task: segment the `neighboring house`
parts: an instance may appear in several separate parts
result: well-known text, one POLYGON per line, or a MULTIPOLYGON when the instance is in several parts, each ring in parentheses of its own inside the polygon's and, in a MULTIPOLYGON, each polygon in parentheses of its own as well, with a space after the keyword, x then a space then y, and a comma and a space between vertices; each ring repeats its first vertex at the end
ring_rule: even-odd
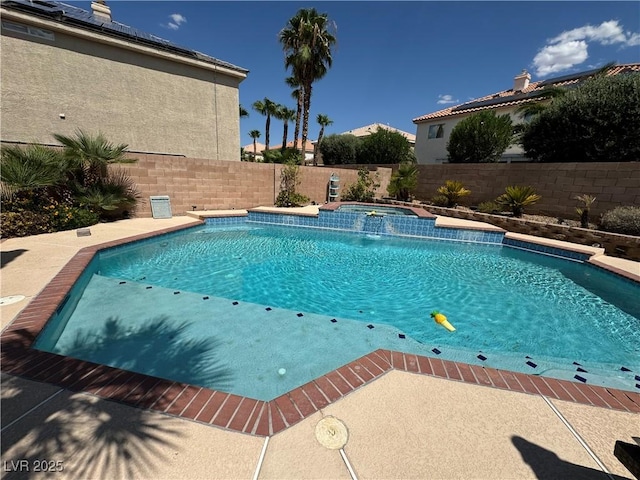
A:
MULTIPOLYGON (((255 161, 262 161, 263 157, 262 152, 266 149, 266 145, 257 141, 256 140, 255 149, 255 161)), ((250 143, 242 147, 244 151, 245 155, 252 157, 254 156, 254 146, 253 142, 250 143)))
MULTIPOLYGON (((305 164, 311 163, 313 162, 314 148, 315 141, 308 139, 305 146, 304 150, 305 154, 304 153, 305 164)), ((270 150, 280 150, 283 144, 278 144, 276 145, 270 145, 270 150)), ((287 148, 294 148, 294 141, 292 140, 286 143, 287 148)), ((302 139, 298 139, 298 149, 302 151, 302 139)))
POLYGON ((131 151, 175 154, 213 160, 240 160, 239 101, 239 85, 247 75, 248 70, 180 46, 112 20, 110 7, 103 1, 91 2, 91 12, 59 2, 36 0, 3 0, 0 5, 1 23, 1 141, 55 144, 52 133, 71 135, 79 128, 89 133, 101 132, 114 143, 127 143, 131 151))
POLYGON ((390 126, 378 123, 373 124, 369 125, 344 132, 341 134, 348 134, 353 135, 357 137, 361 137, 369 135, 376 132, 379 128, 390 131, 394 132, 399 133, 405 137, 409 142, 412 148, 414 147, 416 142, 416 136, 412 134, 395 128, 390 126))
MULTIPOLYGON (((535 82, 530 82, 532 76, 525 70, 514 78, 514 83, 511 89, 475 99, 460 105, 454 106, 416 118, 412 121, 417 125, 415 153, 419 164, 446 163, 448 155, 446 147, 452 130, 461 120, 476 112, 484 110, 494 110, 498 115, 509 114, 514 124, 523 123, 522 115, 516 113, 517 109, 528 103, 545 101, 534 97, 547 87, 564 87, 571 88, 597 73, 598 69, 535 82)), ((522 148, 518 145, 513 145, 506 150, 501 159, 506 162, 527 160, 523 154, 522 148)), ((628 72, 640 72, 640 64, 626 64, 609 67, 605 75, 615 75, 628 72)))

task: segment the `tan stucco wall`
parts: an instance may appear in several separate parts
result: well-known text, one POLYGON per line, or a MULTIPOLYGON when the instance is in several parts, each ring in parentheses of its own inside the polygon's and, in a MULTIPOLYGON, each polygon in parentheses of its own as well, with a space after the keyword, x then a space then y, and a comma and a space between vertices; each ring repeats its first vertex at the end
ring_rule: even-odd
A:
MULTIPOLYGON (((180 154, 187 156, 222 160, 239 161, 240 152, 238 102, 238 86, 242 78, 225 75, 206 69, 110 44, 98 35, 89 34, 91 38, 76 36, 72 27, 57 31, 55 22, 49 22, 48 28, 56 34, 54 42, 2 29, 1 42, 1 137, 3 141, 54 143, 51 133, 73 134, 78 127, 91 133, 100 131, 115 143, 125 143, 134 151, 180 154)), ((19 23, 29 23, 23 18, 16 19, 15 14, 2 9, 3 19, 19 23)))
MULTIPOLYGON (((457 116, 431 120, 427 123, 421 123, 417 124, 415 152, 419 164, 427 164, 442 163, 448 158, 448 152, 446 147, 452 131, 458 123, 469 116, 469 114, 462 114, 457 116), (440 138, 428 139, 428 133, 430 125, 438 125, 444 123, 444 137, 440 138)), ((522 123, 522 119, 520 115, 516 113, 516 107, 495 109, 497 115, 509 114, 514 125, 522 123)), ((519 145, 512 145, 504 152, 503 157, 506 160, 516 160, 522 155, 523 151, 519 145)))

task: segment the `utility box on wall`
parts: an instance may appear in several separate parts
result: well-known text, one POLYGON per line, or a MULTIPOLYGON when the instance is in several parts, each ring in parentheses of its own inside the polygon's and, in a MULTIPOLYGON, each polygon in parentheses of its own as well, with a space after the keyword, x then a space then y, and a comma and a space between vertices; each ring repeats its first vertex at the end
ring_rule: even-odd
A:
POLYGON ((159 218, 157 219, 168 218, 172 218, 172 214, 171 209, 170 200, 169 196, 151 196, 150 198, 152 214, 153 218, 159 218))

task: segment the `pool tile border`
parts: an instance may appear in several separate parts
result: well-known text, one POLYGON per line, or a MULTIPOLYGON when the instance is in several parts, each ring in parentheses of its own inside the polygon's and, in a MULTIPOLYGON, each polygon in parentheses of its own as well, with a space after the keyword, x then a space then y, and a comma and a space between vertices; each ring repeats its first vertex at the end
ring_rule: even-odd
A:
POLYGON ((295 424, 392 370, 396 370, 546 397, 615 410, 640 413, 640 394, 616 389, 543 377, 382 349, 376 350, 269 401, 263 401, 145 375, 33 349, 31 345, 52 314, 63 305, 69 291, 97 252, 103 249, 193 227, 178 226, 83 248, 66 264, 54 278, 18 315, 5 329, 0 337, 0 359, 2 372, 32 380, 50 383, 75 392, 86 392, 107 400, 216 426, 229 430, 257 436, 273 435, 295 424))

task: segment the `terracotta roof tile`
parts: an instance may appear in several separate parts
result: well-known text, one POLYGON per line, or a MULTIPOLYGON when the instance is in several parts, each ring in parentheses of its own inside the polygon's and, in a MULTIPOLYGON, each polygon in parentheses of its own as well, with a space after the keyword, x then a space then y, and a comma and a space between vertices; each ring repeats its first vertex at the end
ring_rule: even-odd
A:
MULTIPOLYGON (((574 74, 536 82, 531 82, 526 89, 517 92, 512 89, 499 92, 472 100, 463 104, 453 106, 428 114, 413 119, 414 124, 420 123, 434 119, 466 114, 488 109, 508 107, 532 102, 541 101, 541 99, 530 96, 531 93, 540 92, 549 86, 562 87, 574 85, 595 74, 598 70, 591 70, 591 71, 574 74), (490 102, 489 104, 479 105, 480 102, 490 102), (491 102, 489 101, 496 100, 496 102, 491 102), (468 108, 464 107, 468 104, 468 108)), ((640 72, 640 63, 617 65, 610 68, 606 74, 607 76, 611 76, 629 72, 640 72)))

